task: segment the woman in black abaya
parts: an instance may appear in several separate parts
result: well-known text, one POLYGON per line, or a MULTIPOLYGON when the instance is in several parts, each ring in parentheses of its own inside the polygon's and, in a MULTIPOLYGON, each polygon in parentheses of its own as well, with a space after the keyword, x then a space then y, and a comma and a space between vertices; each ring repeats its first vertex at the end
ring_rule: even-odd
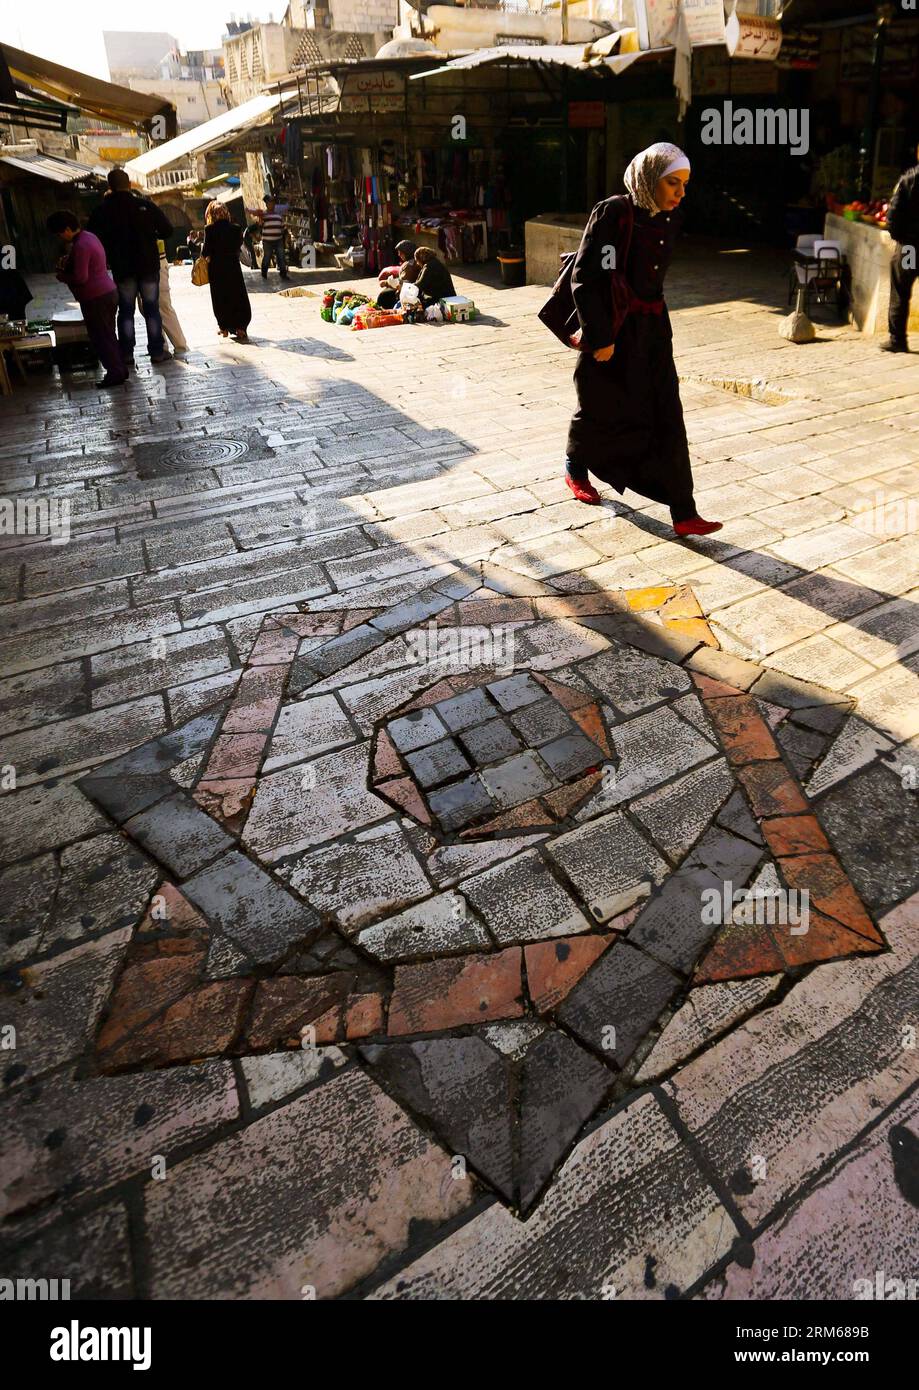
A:
POLYGON ((659 142, 635 157, 624 174, 628 195, 612 197, 596 207, 590 217, 573 267, 571 285, 581 331, 581 349, 574 376, 578 400, 568 436, 566 475, 568 485, 580 502, 598 504, 602 500, 589 479, 590 472, 622 493, 627 488, 670 508, 675 532, 681 536, 710 534, 722 525, 698 517, 667 309, 663 299, 663 285, 680 225, 680 206, 691 171, 687 157, 674 145, 659 142))
POLYGON ((202 252, 208 263, 208 279, 213 309, 221 336, 233 335, 236 341, 247 342, 247 329, 251 319, 251 305, 242 272, 239 256, 243 236, 242 229, 231 221, 226 206, 214 200, 208 204, 205 216, 206 228, 202 252))

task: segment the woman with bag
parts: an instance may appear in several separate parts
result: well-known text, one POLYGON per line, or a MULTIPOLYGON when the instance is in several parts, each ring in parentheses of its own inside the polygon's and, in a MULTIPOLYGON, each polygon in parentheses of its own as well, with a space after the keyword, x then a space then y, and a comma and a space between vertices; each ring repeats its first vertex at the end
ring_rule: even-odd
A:
MULTIPOLYGON (((241 228, 231 221, 225 205, 213 200, 208 206, 205 215, 206 227, 202 255, 207 267, 207 281, 209 285, 213 310, 221 336, 232 335, 237 342, 248 343, 247 329, 251 319, 251 306, 244 280, 239 255, 243 236, 241 228)), ((197 271, 200 275, 197 261, 193 270, 193 281, 197 271)))
POLYGON ((720 529, 722 523, 705 521, 697 513, 693 495, 693 480, 672 346, 672 331, 663 294, 664 280, 681 223, 680 209, 691 167, 683 151, 669 143, 657 143, 634 157, 623 178, 629 194, 610 197, 593 210, 572 268, 571 292, 581 333, 576 334, 579 358, 574 375, 578 404, 568 432, 566 483, 579 501, 596 505, 602 500, 589 479, 590 472, 622 493, 627 488, 669 507, 677 536, 705 535, 720 529))

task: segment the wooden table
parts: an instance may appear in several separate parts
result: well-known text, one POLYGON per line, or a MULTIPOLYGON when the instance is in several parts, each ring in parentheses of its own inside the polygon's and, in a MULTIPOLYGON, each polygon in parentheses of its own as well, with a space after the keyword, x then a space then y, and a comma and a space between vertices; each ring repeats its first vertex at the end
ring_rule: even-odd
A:
POLYGON ((21 358, 21 354, 28 351, 51 350, 56 346, 53 332, 0 337, 0 394, 7 395, 12 394, 12 384, 6 360, 8 353, 11 357, 22 380, 26 381, 26 374, 21 358))

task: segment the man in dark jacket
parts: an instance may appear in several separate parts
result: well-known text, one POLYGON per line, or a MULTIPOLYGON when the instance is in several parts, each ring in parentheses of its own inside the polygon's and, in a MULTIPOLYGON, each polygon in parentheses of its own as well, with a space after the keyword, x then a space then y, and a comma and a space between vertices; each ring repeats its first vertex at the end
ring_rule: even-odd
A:
POLYGON ((903 174, 898 183, 889 206, 887 220, 889 234, 896 244, 891 266, 889 317, 889 339, 882 344, 882 350, 892 352, 909 352, 907 333, 912 289, 919 275, 919 164, 903 174))
POLYGON ((161 210, 149 200, 131 192, 129 175, 122 169, 113 169, 108 175, 109 191, 89 219, 88 227, 104 244, 110 269, 118 290, 118 336, 120 349, 126 368, 133 366, 135 339, 134 316, 136 302, 139 296, 147 328, 148 346, 151 359, 156 364, 170 359, 165 347, 159 304, 159 285, 160 263, 158 240, 168 238, 172 232, 172 225, 161 210))

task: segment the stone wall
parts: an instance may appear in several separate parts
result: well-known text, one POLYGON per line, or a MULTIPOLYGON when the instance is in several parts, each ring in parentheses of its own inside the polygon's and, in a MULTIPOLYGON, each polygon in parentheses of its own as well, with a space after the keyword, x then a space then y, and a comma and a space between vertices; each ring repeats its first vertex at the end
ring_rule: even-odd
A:
MULTIPOLYGON (((871 225, 828 214, 826 218, 824 234, 826 239, 840 242, 851 270, 851 318, 863 333, 874 335, 886 333, 889 302, 890 265, 895 245, 887 232, 871 225)), ((919 301, 914 297, 909 323, 910 332, 919 332, 919 301)))

